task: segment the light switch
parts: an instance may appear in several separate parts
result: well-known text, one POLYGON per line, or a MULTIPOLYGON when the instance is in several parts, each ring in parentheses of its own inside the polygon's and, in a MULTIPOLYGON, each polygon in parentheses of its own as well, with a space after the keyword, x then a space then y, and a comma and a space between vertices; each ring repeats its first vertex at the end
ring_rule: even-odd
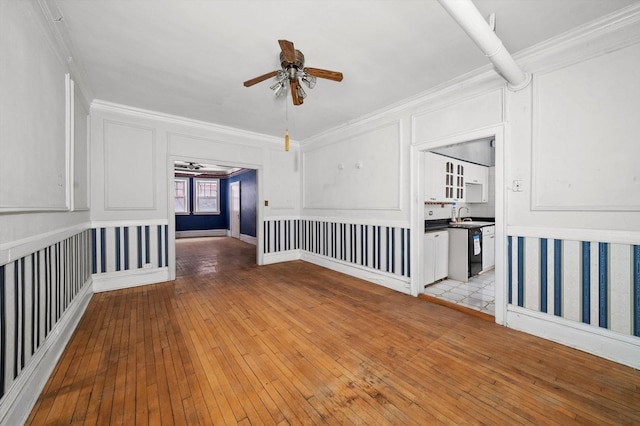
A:
POLYGON ((512 188, 513 192, 522 192, 523 190, 523 184, 522 180, 515 180, 514 179, 512 188))

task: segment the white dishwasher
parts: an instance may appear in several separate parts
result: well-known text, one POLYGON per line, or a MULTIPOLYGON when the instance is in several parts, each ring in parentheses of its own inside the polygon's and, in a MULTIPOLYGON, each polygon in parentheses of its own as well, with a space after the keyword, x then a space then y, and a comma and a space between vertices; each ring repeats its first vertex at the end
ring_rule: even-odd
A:
POLYGON ((495 225, 491 225, 482 227, 482 273, 494 267, 495 265, 495 225))
POLYGON ((445 230, 426 232, 424 235, 424 270, 425 274, 424 285, 431 284, 448 276, 448 265, 449 235, 446 229, 445 230))

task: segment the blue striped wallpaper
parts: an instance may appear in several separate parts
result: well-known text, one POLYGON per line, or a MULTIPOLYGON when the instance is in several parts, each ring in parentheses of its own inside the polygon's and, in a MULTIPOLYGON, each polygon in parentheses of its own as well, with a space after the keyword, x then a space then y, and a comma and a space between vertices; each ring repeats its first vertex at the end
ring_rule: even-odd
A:
POLYGON ((143 268, 145 264, 151 263, 153 268, 160 268, 168 266, 169 257, 168 252, 168 225, 135 225, 131 226, 101 227, 91 229, 93 245, 92 257, 93 261, 93 274, 106 273, 139 269, 143 268), (135 236, 130 238, 131 234, 135 236))
POLYGON ((0 397, 2 397, 42 346, 80 291, 89 280, 92 270, 92 237, 90 231, 86 230, 7 264, 0 265, 0 397))
POLYGON ((547 238, 507 236, 507 269, 508 303, 577 321, 590 325, 640 337, 640 245, 614 244, 606 242, 576 241, 554 239, 551 254, 547 238), (527 265, 527 260, 533 264, 527 265))
POLYGON ((264 221, 264 233, 263 249, 265 254, 296 250, 305 251, 329 258, 406 277, 411 277, 410 250, 410 233, 408 228, 345 223, 326 221, 291 219, 264 221))

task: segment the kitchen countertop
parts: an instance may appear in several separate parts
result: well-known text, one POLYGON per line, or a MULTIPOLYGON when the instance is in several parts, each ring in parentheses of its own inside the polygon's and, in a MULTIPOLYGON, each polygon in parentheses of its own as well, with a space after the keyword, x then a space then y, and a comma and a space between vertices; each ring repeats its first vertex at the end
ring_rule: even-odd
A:
POLYGON ((476 218, 471 221, 452 223, 449 219, 445 219, 425 220, 424 232, 431 232, 438 231, 450 228, 472 229, 496 224, 494 218, 483 218, 476 218))

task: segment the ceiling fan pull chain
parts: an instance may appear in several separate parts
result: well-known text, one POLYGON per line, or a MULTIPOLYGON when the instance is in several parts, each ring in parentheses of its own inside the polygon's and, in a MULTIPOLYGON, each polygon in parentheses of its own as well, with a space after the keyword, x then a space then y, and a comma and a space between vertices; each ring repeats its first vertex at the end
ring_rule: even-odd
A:
POLYGON ((289 150, 289 137, 288 128, 286 129, 285 138, 285 151, 288 152, 289 150))

